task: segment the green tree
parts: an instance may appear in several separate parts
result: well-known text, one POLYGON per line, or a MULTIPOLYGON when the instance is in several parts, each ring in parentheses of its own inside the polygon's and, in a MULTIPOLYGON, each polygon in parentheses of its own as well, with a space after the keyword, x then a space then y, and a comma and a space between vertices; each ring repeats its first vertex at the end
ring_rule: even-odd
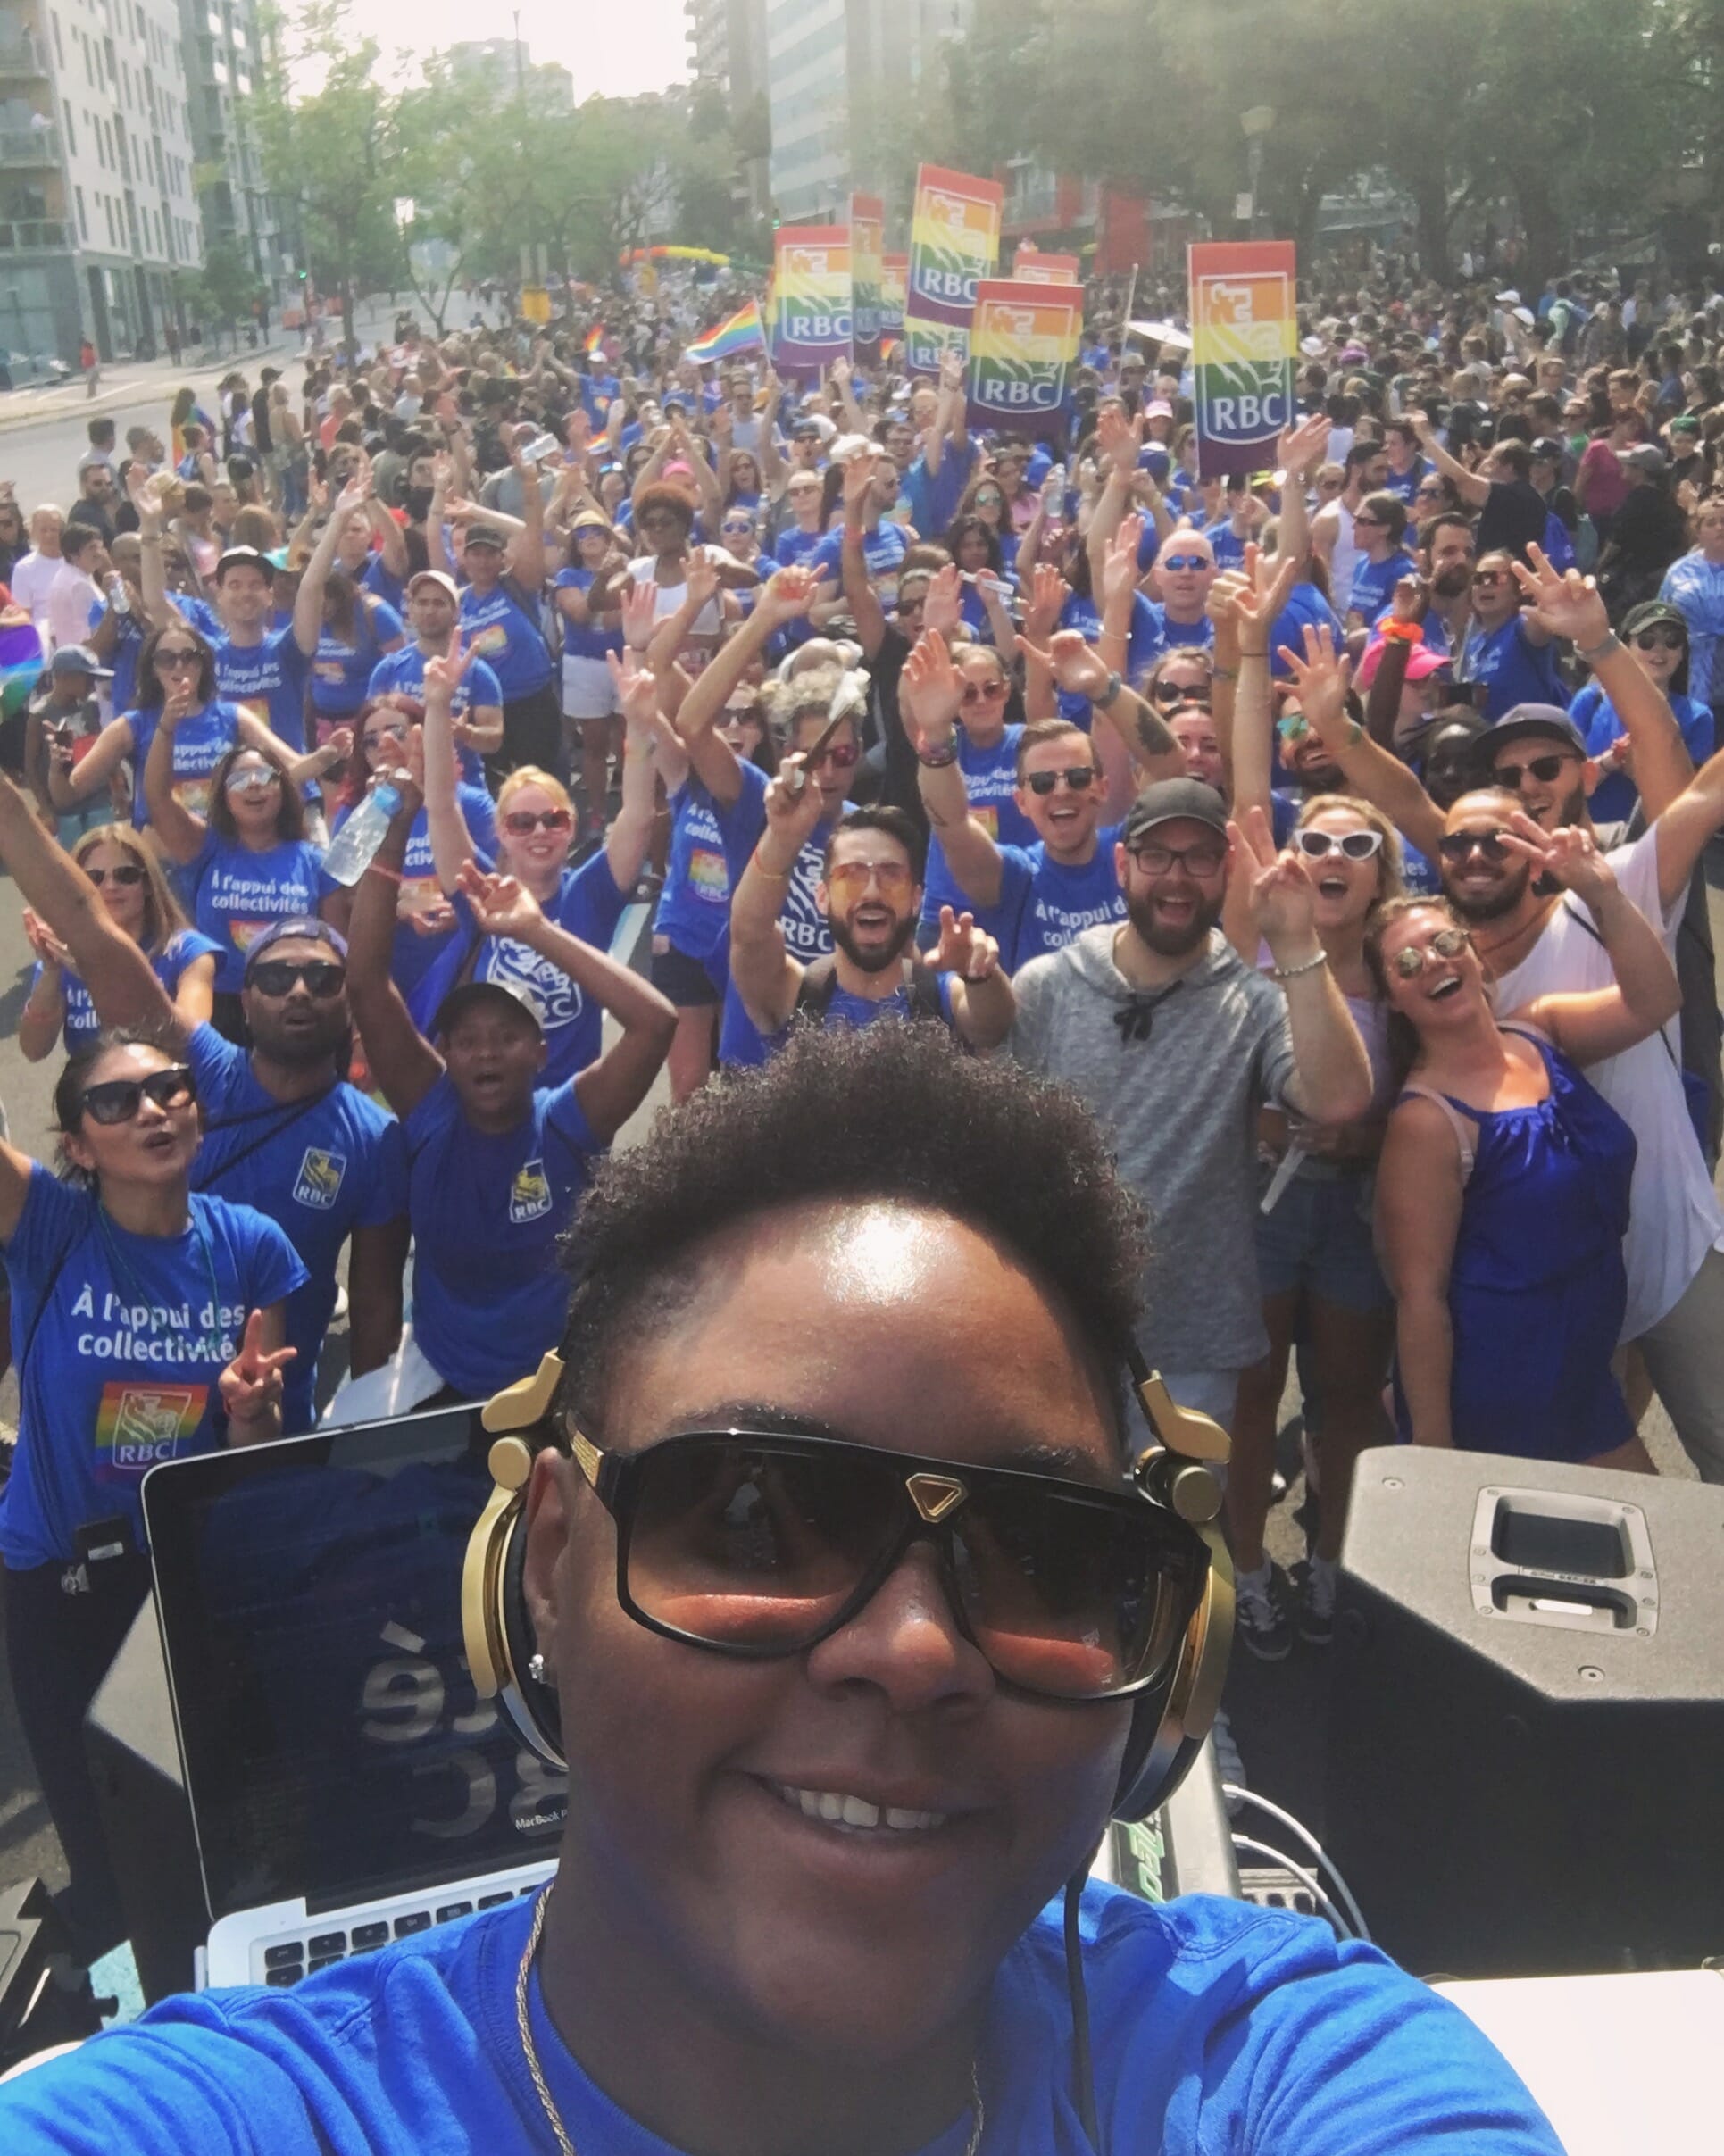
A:
POLYGON ((212 326, 224 327, 231 332, 240 320, 249 317, 262 284, 250 255, 233 235, 220 235, 206 245, 204 264, 192 296, 192 303, 212 326))

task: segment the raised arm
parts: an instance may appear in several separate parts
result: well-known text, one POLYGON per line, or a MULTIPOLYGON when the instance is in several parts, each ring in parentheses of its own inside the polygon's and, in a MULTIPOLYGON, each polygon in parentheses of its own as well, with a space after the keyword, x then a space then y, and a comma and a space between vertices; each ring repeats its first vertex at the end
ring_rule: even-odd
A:
POLYGON ((615 884, 625 892, 633 888, 646 860, 657 807, 657 769, 654 751, 657 738, 656 684, 652 674, 639 667, 630 651, 620 661, 615 653, 605 654, 625 718, 624 755, 619 811, 605 837, 607 862, 615 884))
POLYGON ((398 582, 404 582, 410 568, 410 558, 403 529, 373 496, 365 505, 379 556, 387 573, 398 582))
POLYGON ((344 486, 304 572, 293 612, 294 637, 301 652, 309 657, 315 653, 322 631, 323 601, 326 584, 342 534, 350 518, 370 500, 372 485, 369 462, 344 486))
POLYGON ((452 630, 448 652, 428 659, 423 669, 425 718, 420 732, 422 745, 424 803, 427 814, 427 831, 439 887, 446 895, 454 893, 462 870, 472 858, 472 840, 459 805, 459 771, 453 708, 454 696, 473 660, 472 647, 462 650, 459 625, 452 630))
POLYGON ((995 839, 970 811, 963 777, 956 760, 956 719, 962 704, 962 685, 943 637, 931 630, 924 634, 905 662, 899 682, 899 708, 919 758, 918 784, 930 827, 939 836, 947 864, 958 886, 975 904, 986 908, 998 903, 1003 886, 1004 861, 995 839))
POLYGON ((844 518, 840 547, 840 568, 842 594, 854 621, 864 656, 871 662, 881 648, 887 626, 885 614, 868 572, 865 552, 864 506, 876 467, 876 455, 857 454, 844 469, 844 518))
POLYGON ((537 596, 545 582, 546 574, 544 545, 544 499, 537 468, 528 463, 518 442, 511 447, 511 463, 521 482, 523 497, 522 530, 514 538, 509 560, 512 573, 529 595, 537 596))
POLYGON ((138 517, 141 555, 141 587, 146 615, 153 627, 159 627, 167 620, 172 608, 166 586, 162 554, 164 523, 160 481, 143 478, 135 472, 129 477, 129 494, 138 517))
POLYGON ((403 795, 402 805, 355 891, 349 929, 348 982, 354 1020, 362 1040, 371 1073, 396 1116, 404 1120, 437 1083, 445 1068, 441 1055, 420 1033, 391 975, 398 895, 405 851, 420 802, 408 773, 397 770, 392 779, 403 795))
POLYGON ((783 394, 783 382, 769 365, 765 379, 765 401, 762 408, 758 457, 763 493, 769 502, 777 502, 784 491, 787 474, 777 441, 777 423, 783 394))
POLYGON ((765 588, 752 614, 737 632, 726 642, 695 679, 676 714, 676 727, 687 750, 693 769, 715 801, 728 807, 738 799, 742 784, 740 768, 733 753, 713 728, 730 695, 777 628, 805 611, 816 587, 805 570, 787 568, 778 570, 765 588))
POLYGON ((752 1023, 765 1036, 778 1032, 791 1017, 804 973, 803 964, 787 954, 779 916, 800 853, 820 820, 822 806, 818 788, 808 781, 803 756, 792 753, 785 758, 764 798, 766 825, 737 884, 731 903, 729 953, 730 972, 752 1023))
POLYGON ((1301 566, 1311 557, 1312 537, 1307 496, 1312 474, 1326 459, 1332 422, 1321 414, 1308 418, 1281 434, 1278 442, 1278 468, 1286 475, 1277 523, 1277 557, 1287 557, 1301 566))
POLYGON ((1087 645, 1080 632, 1071 628, 1056 633, 1045 653, 1018 639, 1029 664, 1046 666, 1060 690, 1085 697, 1116 734, 1131 764, 1143 768, 1138 785, 1186 775, 1185 756, 1178 742, 1153 706, 1123 684, 1097 651, 1087 645))
POLYGON ((1490 483, 1482 472, 1470 471, 1439 442, 1427 413, 1415 410, 1407 414, 1422 448, 1441 473, 1452 482, 1462 500, 1474 508, 1483 508, 1488 497, 1490 483))
MULTIPOLYGON (((1092 589, 1099 591, 1109 549, 1129 505, 1131 483, 1143 438, 1144 421, 1141 414, 1129 420, 1117 405, 1108 404, 1097 415, 1096 443, 1108 460, 1107 472, 1085 541, 1090 563, 1092 589)), ((1137 529, 1141 539, 1141 523, 1137 529)))
POLYGON ((160 841, 177 862, 189 864, 201 852, 207 837, 206 823, 180 802, 173 792, 173 740, 179 724, 190 714, 195 693, 191 687, 177 686, 165 701, 146 759, 144 787, 151 823, 160 841))
POLYGON ((134 735, 129 717, 122 715, 109 720, 79 762, 73 762, 71 743, 52 735, 46 740, 46 781, 49 804, 61 813, 68 813, 104 788, 112 775, 134 752, 134 735))
POLYGON ((1330 629, 1305 626, 1303 655, 1282 645, 1279 653, 1288 662, 1300 692, 1300 709, 1306 721, 1335 757, 1351 789, 1384 811, 1413 846, 1433 862, 1437 858, 1445 820, 1412 770, 1370 739, 1362 724, 1347 716, 1344 699, 1352 677, 1350 661, 1337 657, 1330 629))
POLYGON ((1586 993, 1545 995, 1514 1013, 1548 1034, 1571 1060, 1583 1066, 1610 1058, 1639 1043, 1677 1014, 1682 1003, 1677 975, 1660 933, 1623 893, 1610 864, 1585 827, 1569 826, 1546 833, 1519 811, 1511 813, 1503 842, 1531 864, 1535 877, 1548 876, 1587 906, 1616 977, 1612 987, 1586 993))
POLYGON ((1392 754, 1402 694, 1412 653, 1428 609, 1430 587, 1420 579, 1410 577, 1398 579, 1391 602, 1391 618, 1382 632, 1382 648, 1366 701, 1364 724, 1370 739, 1392 754))
POLYGON ((484 875, 471 862, 462 872, 462 888, 484 934, 521 942, 562 973, 618 1023, 620 1035, 574 1082, 575 1095, 586 1120, 599 1139, 608 1143, 644 1101, 667 1054, 677 1024, 675 1009, 662 995, 629 969, 545 918, 535 899, 512 878, 484 875))
POLYGON ((940 942, 929 961, 935 970, 953 975, 950 990, 953 1021, 958 1035, 970 1046, 983 1053, 1000 1045, 1009 1034, 1017 1012, 1012 983, 1000 966, 998 940, 977 927, 970 912, 954 914, 953 907, 943 904, 940 916, 940 942))

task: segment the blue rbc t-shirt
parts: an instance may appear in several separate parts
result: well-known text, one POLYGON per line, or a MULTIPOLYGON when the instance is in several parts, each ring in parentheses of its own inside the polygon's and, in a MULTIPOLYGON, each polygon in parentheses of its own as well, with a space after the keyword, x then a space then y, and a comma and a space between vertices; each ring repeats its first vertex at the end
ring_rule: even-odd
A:
POLYGON ((254 940, 276 920, 316 914, 321 884, 321 853, 309 842, 285 840, 257 853, 211 832, 201 852, 184 871, 195 886, 195 916, 198 928, 222 951, 216 978, 217 992, 237 994, 242 988, 246 954, 254 940))
POLYGON ((1482 714, 1493 723, 1519 703, 1537 703, 1566 708, 1570 698, 1556 668, 1553 645, 1535 644, 1527 634, 1522 618, 1517 613, 1491 632, 1476 626, 1467 636, 1457 672, 1466 682, 1482 684, 1487 693, 1482 714))
POLYGON ((723 839, 711 795, 697 777, 691 775, 670 799, 672 826, 665 880, 654 922, 654 934, 667 936, 673 949, 722 970, 731 889, 723 839))
POLYGON ((537 622, 524 611, 505 583, 500 583, 482 597, 471 585, 462 587, 461 610, 463 642, 471 645, 496 678, 505 702, 522 698, 548 685, 554 676, 549 651, 537 622))
MULTIPOLYGON (((422 913, 446 901, 437 873, 426 810, 422 804, 416 813, 404 853, 390 970, 394 983, 408 999, 458 933, 454 926, 436 934, 422 933, 402 916, 422 913)), ((496 845, 495 804, 488 793, 462 780, 456 784, 457 803, 475 857, 494 858, 496 845)), ((346 805, 337 812, 331 828, 331 839, 338 834, 354 812, 346 805)), ((321 887, 326 897, 341 887, 325 874, 321 887)))
MULTIPOLYGON (((62 969, 61 984, 63 1004, 62 1045, 68 1056, 76 1056, 92 1048, 102 1028, 88 990, 78 974, 69 966, 62 969)), ((221 958, 221 947, 195 929, 184 929, 171 936, 160 952, 150 956, 151 968, 171 998, 176 995, 181 977, 195 960, 208 953, 221 958)), ((38 961, 32 973, 32 989, 44 970, 38 961)))
MULTIPOLYGON (((457 893, 454 901, 458 925, 449 945, 429 968, 408 1001, 421 1030, 429 1030, 440 1003, 455 986, 467 979, 503 982, 529 988, 543 1016, 547 1053, 541 1078, 554 1087, 572 1078, 596 1060, 601 1047, 602 1011, 563 971, 521 942, 482 936, 464 896, 457 893)), ((557 893, 543 907, 545 917, 600 952, 607 952, 628 898, 612 876, 605 850, 602 846, 578 869, 564 870, 557 893)), ((493 862, 481 856, 479 866, 489 872, 493 862)))
MULTIPOLYGON (((834 948, 827 921, 814 894, 823 874, 824 852, 832 825, 823 817, 804 846, 791 875, 779 920, 787 954, 804 963, 829 953, 834 948)), ((737 802, 728 807, 714 803, 713 814, 721 836, 729 887, 734 890, 765 827, 766 774, 753 763, 741 764, 742 790, 737 802)), ((727 985, 719 1052, 720 1063, 750 1066, 764 1061, 767 1044, 749 1018, 733 982, 727 985)))
MULTIPOLYGON (((1599 757, 1628 730, 1598 682, 1589 680, 1576 695, 1569 713, 1585 739, 1588 756, 1599 757)), ((1671 694, 1667 697, 1696 769, 1714 753, 1714 721, 1711 708, 1683 694, 1671 694)), ((1631 815, 1638 799, 1637 788, 1628 773, 1616 770, 1601 778, 1589 800, 1589 812, 1595 822, 1623 820, 1631 815)))
MULTIPOLYGON (((1563 2156, 1553 2130, 1509 2065, 1460 2010, 1362 1943, 1337 1944, 1326 1925, 1230 1901, 1193 1894, 1160 1907, 1093 1883, 1083 1894, 1079 1936, 1092 2030, 1094 2086, 1107 2146, 1125 2156, 1563 2156)), ((514 1984, 533 1910, 520 1901, 339 1963, 285 1993, 246 1987, 181 1996, 0 2088, 0 2136, 9 2147, 71 2156, 324 2156, 337 2147, 386 2156, 455 2156, 551 2145, 515 2025, 514 1984)), ((1020 2156, 1095 2156, 1072 2103, 1070 2004, 1057 1903, 1039 1914, 1005 1955, 990 1987, 976 2066, 987 2108, 986 2147, 1020 2156)), ((670 2145, 629 2119, 585 2072, 551 2023, 534 1968, 527 2012, 551 2099, 574 2147, 611 2156, 677 2156, 670 2145)), ((976 2122, 968 2107, 914 2156, 962 2156, 976 2122)))
POLYGON ((1417 576, 1417 565, 1410 555, 1398 551, 1375 564, 1361 554, 1356 566, 1345 612, 1359 614, 1365 623, 1373 624, 1392 601, 1396 585, 1402 578, 1417 576))
MULTIPOLYGON (((1036 828, 1016 803, 1016 762, 1021 726, 1007 726, 999 742, 983 748, 971 742, 960 724, 956 733, 960 770, 963 774, 970 811, 999 845, 1029 846, 1037 842, 1036 828)), ((988 933, 999 936, 998 910, 979 908, 963 893, 949 868, 937 834, 929 835, 919 938, 926 943, 937 939, 941 905, 951 904, 957 913, 968 910, 988 933)))
MULTIPOLYGON (((383 655, 372 670, 365 693, 369 699, 393 692, 423 701, 426 655, 411 638, 400 650, 383 655)), ((451 697, 452 714, 458 719, 472 710, 501 710, 503 691, 494 670, 480 659, 471 662, 451 697)), ((456 751, 463 781, 477 787, 484 785, 483 761, 478 752, 457 742, 456 751)))
MULTIPOLYGON (((1164 648, 1161 610, 1141 591, 1133 595, 1130 628, 1128 637, 1124 678, 1135 683, 1164 648)), ((1077 628, 1091 645, 1097 643, 1102 632, 1101 612, 1093 599, 1073 590, 1062 604, 1058 625, 1060 628, 1077 628)), ((1088 732, 1091 725, 1091 708, 1087 697, 1059 689, 1056 697, 1060 715, 1088 732)))
POLYGON ((1087 928, 1125 918, 1125 906, 1113 857, 1122 826, 1098 828, 1095 853, 1088 863, 1073 867, 1048 859, 1044 845, 1002 847, 1003 877, 998 913, 1006 928, 1000 936, 1002 964, 1013 974, 1031 959, 1062 948, 1087 928))
POLYGON ((292 1434, 312 1428, 318 1359, 335 1308, 338 1255, 354 1229, 396 1220, 407 1212, 405 1155, 398 1124, 353 1086, 341 1082, 312 1101, 279 1102, 258 1083, 246 1052, 204 1024, 192 1033, 188 1053, 204 1113, 204 1140, 193 1167, 194 1187, 252 1207, 282 1227, 307 1271, 288 1303, 287 1340, 298 1353, 285 1372, 282 1433, 292 1434))
POLYGON ((297 755, 305 748, 304 699, 312 662, 299 647, 292 626, 266 634, 257 645, 237 645, 224 633, 214 639, 218 695, 257 717, 297 755))
POLYGON ((136 1547, 143 1548, 140 1486, 146 1469, 162 1461, 216 1449, 224 1439, 218 1378, 237 1352, 248 1311, 282 1301, 303 1283, 306 1272, 279 1226, 247 1206, 194 1195, 187 1229, 167 1238, 134 1235, 105 1215, 93 1194, 63 1184, 39 1164, 32 1168, 22 1215, 4 1250, 12 1292, 12 1349, 21 1390, 16 1461, 0 1497, 0 1558, 12 1569, 74 1560, 79 1527, 119 1515, 128 1520, 136 1547))
MULTIPOLYGON (((883 520, 871 531, 863 531, 862 549, 869 577, 888 616, 895 607, 899 568, 911 545, 909 536, 901 525, 883 520)), ((812 553, 808 565, 824 581, 841 583, 843 530, 836 529, 822 537, 812 553)))
MULTIPOLYGON (((237 739, 238 713, 233 704, 216 700, 181 721, 173 735, 172 791, 175 800, 201 820, 207 821, 211 795, 211 776, 221 758, 237 739)), ((161 706, 125 712, 133 740, 133 826, 142 829, 149 821, 145 789, 145 770, 151 745, 159 724, 161 706)))
MULTIPOLYGON (((621 653, 624 639, 620 628, 608 630, 591 622, 583 627, 564 617, 562 623, 562 648, 565 656, 603 659, 610 653, 621 653)), ((556 589, 571 589, 583 593, 589 591, 598 577, 596 570, 573 565, 559 571, 554 581, 556 589)))
POLYGON ((445 1073, 405 1119, 404 1128, 409 1156, 411 1219, 415 1247, 413 1333, 444 1381, 472 1398, 484 1399, 537 1365, 562 1333, 571 1282, 558 1262, 557 1244, 590 1177, 590 1162, 605 1149, 587 1121, 576 1096, 575 1081, 535 1091, 529 1113, 506 1134, 482 1134, 464 1119, 452 1082, 445 1073))
POLYGON ((401 615, 391 606, 382 602, 369 609, 358 596, 354 604, 354 636, 352 641, 340 640, 326 622, 311 664, 312 699, 316 712, 323 719, 346 719, 357 714, 365 701, 369 681, 386 645, 398 644, 404 632, 401 615))

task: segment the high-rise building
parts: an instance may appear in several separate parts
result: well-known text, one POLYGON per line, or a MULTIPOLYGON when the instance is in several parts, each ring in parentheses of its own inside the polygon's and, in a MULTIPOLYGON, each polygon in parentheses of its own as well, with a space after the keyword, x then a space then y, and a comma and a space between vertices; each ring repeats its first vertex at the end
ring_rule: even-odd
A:
MULTIPOLYGON (((287 270, 279 206, 267 189, 251 114, 252 94, 262 77, 263 55, 258 0, 179 0, 187 85, 206 249, 230 243, 272 303, 279 303, 287 270)), ((123 8, 129 0, 111 0, 111 4, 123 8)))
POLYGON ((174 273, 196 270, 203 259, 200 212, 192 185, 195 157, 176 0, 0 0, 0 345, 12 354, 15 377, 54 356, 74 364, 84 336, 107 358, 160 349, 163 322, 172 310, 174 273))
POLYGON ((734 196, 739 212, 748 218, 764 217, 770 196, 766 33, 767 0, 684 0, 690 69, 696 84, 716 89, 723 97, 738 154, 734 196))

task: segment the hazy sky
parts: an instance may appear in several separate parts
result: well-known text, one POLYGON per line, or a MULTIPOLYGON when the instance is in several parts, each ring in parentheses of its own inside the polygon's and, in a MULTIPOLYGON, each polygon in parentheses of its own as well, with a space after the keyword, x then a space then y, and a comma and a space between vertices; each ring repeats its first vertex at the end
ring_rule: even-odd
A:
MULTIPOLYGON (((661 89, 688 76, 688 51, 682 0, 627 0, 626 5, 570 5, 567 0, 521 0, 520 33, 534 62, 558 60, 571 71, 578 101, 593 93, 619 96, 661 89)), ((429 53, 464 40, 512 37, 515 33, 510 4, 472 5, 471 0, 354 0, 354 18, 362 33, 375 36, 387 61, 399 52, 429 53)))

